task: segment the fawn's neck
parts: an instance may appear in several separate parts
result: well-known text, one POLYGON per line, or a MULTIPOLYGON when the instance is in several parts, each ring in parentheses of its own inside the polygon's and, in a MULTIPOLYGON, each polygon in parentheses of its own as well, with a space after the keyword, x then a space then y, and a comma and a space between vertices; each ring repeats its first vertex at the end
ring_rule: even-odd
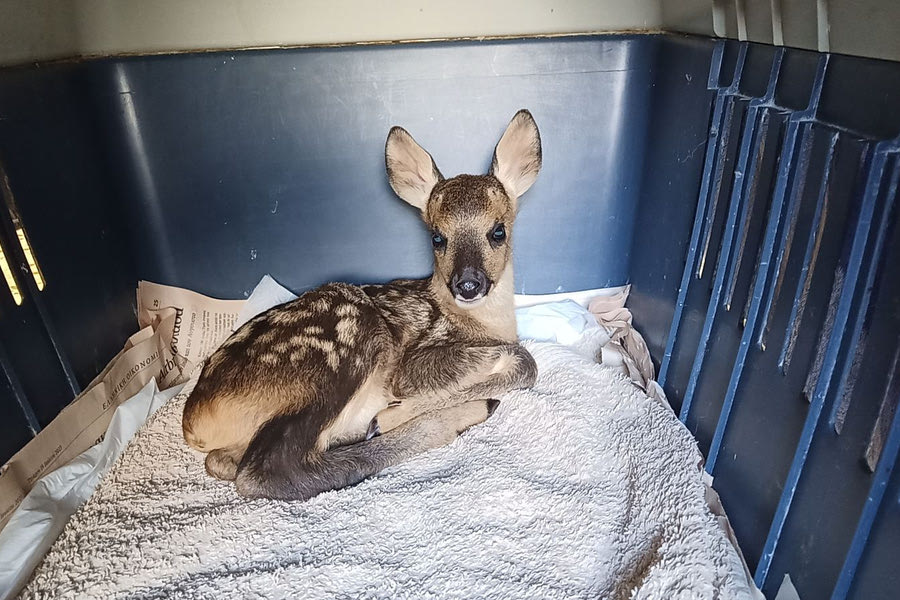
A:
POLYGON ((477 336, 513 343, 517 340, 514 294, 513 268, 510 262, 501 276, 494 284, 482 303, 473 308, 465 308, 458 306, 447 286, 432 275, 431 289, 438 302, 442 312, 459 322, 477 336))

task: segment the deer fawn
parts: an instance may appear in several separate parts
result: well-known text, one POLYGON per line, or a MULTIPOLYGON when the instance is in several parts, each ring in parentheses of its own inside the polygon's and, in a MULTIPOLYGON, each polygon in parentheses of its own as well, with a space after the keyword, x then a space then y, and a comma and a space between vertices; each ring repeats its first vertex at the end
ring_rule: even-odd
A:
POLYGON ((183 432, 188 445, 206 454, 206 471, 214 477, 233 481, 241 496, 304 500, 324 491, 348 486, 416 454, 450 443, 458 434, 488 418, 498 403, 493 398, 510 390, 532 387, 538 370, 532 357, 516 340, 511 235, 519 196, 531 187, 542 165, 539 131, 529 111, 517 112, 496 147, 488 175, 461 175, 445 180, 431 157, 403 128, 392 127, 386 142, 385 159, 390 185, 399 197, 420 210, 433 235, 434 273, 430 278, 359 287, 335 282, 305 293, 296 300, 268 310, 242 326, 208 359, 183 411, 183 432))

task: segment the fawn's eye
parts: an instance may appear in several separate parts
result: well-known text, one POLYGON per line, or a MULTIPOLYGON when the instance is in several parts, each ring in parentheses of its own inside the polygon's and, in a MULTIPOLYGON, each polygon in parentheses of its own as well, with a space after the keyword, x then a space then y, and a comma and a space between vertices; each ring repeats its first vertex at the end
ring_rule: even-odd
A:
POLYGON ((432 244, 435 249, 443 249, 446 245, 447 241, 445 237, 441 234, 435 230, 432 235, 432 244))
POLYGON ((502 243, 506 238, 506 232, 504 224, 500 223, 494 227, 490 234, 490 240, 498 244, 502 243))

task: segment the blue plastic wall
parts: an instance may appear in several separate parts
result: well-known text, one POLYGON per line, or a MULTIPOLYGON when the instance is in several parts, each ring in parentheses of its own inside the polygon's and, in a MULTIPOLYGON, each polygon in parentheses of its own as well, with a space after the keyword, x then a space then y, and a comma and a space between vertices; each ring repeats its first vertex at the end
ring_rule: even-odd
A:
MULTIPOLYGON (((892 471, 900 446, 900 238, 895 226, 900 122, 900 64, 678 36, 622 36, 196 54, 65 63, 0 70, 0 162, 7 177, 3 199, 14 198, 48 284, 40 293, 25 272, 15 270, 25 298, 21 307, 0 287, 0 460, 6 459, 43 426, 104 366, 134 329, 134 288, 139 278, 183 286, 219 297, 244 297, 265 272, 298 292, 332 279, 371 282, 429 273, 429 242, 414 210, 393 196, 384 177, 383 144, 390 125, 403 125, 431 152, 445 175, 486 171, 495 142, 517 108, 530 108, 542 131, 545 168, 524 199, 515 233, 517 291, 546 294, 632 282, 631 307, 660 370, 660 381, 699 443, 756 579, 770 599, 787 572, 804 598, 889 598, 900 582, 893 564, 900 546, 900 475, 892 471)), ((0 245, 16 266, 24 263, 12 222, 0 208, 0 245)))
MULTIPOLYGON (((21 307, 0 290, 0 359, 7 385, 0 435, 0 459, 5 459, 50 419, 108 362, 134 328, 134 286, 139 278, 181 286, 219 297, 244 298, 265 272, 299 292, 333 279, 362 283, 430 273, 430 243, 416 211, 394 196, 385 179, 383 151, 388 129, 399 123, 432 153, 445 175, 486 172, 498 138, 518 108, 529 107, 543 132, 544 164, 539 180, 523 199, 515 234, 518 292, 539 293, 594 288, 625 283, 654 86, 652 65, 665 40, 659 37, 621 36, 582 38, 195 54, 61 63, 0 71, 0 161, 48 284, 39 294, 26 272, 15 271, 26 297, 21 307)), ((5 218, 0 241, 18 265, 25 262, 5 218)), ((700 76, 708 68, 702 59, 690 66, 698 74, 691 88, 701 100, 710 95, 700 76)))

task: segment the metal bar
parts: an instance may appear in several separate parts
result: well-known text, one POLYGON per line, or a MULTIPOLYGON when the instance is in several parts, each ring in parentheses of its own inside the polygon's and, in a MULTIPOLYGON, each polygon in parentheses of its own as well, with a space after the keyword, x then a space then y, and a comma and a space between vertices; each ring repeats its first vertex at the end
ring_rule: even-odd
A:
POLYGON ((791 195, 791 220, 788 229, 784 232, 777 257, 775 271, 777 275, 767 292, 764 313, 764 320, 759 330, 757 346, 765 352, 767 337, 774 307, 779 297, 785 274, 783 266, 789 257, 795 231, 799 205, 803 195, 812 144, 811 125, 816 119, 830 59, 830 55, 820 55, 807 109, 795 115, 796 120, 804 124, 804 131, 796 175, 791 195))
POLYGON ((782 13, 782 0, 770 0, 770 5, 773 40, 773 45, 780 46, 784 46, 783 20, 782 13))
MULTIPOLYGON (((771 111, 776 109, 775 96, 778 84, 785 52, 783 48, 778 48, 774 56, 766 92, 762 99, 756 101, 763 109, 763 121, 761 142, 754 165, 754 171, 751 178, 752 187, 749 193, 749 205, 746 209, 746 218, 742 218, 743 227, 738 245, 738 253, 733 255, 725 303, 726 310, 730 310, 733 302, 733 297, 740 268, 746 248, 746 243, 749 231, 749 227, 753 214, 753 206, 756 200, 758 180, 756 172, 759 164, 764 156, 768 137, 768 128, 771 111)), ((759 271, 762 248, 760 245, 757 252, 756 259, 750 281, 755 281, 759 271)), ((742 324, 746 326, 752 295, 748 293, 741 318, 742 324)), ((789 152, 793 153, 793 146, 789 152)))
POLYGON ((832 594, 832 600, 842 600, 847 597, 854 580, 860 561, 865 550, 894 468, 900 454, 900 410, 895 412, 889 435, 865 503, 838 579, 832 594))
POLYGON ((855 346, 852 359, 845 380, 841 385, 841 390, 838 395, 838 400, 833 407, 832 414, 829 421, 835 432, 839 435, 842 433, 843 427, 847 412, 849 408, 862 365, 862 361, 867 345, 867 330, 864 328, 855 346))
POLYGON ((734 98, 740 95, 740 84, 746 60, 748 45, 744 43, 740 45, 734 75, 730 84, 725 91, 726 114, 721 131, 721 146, 724 151, 720 153, 716 167, 716 174, 713 180, 716 186, 712 195, 712 205, 707 214, 702 235, 703 243, 696 275, 698 279, 702 278, 708 252, 712 228, 715 218, 717 204, 724 175, 725 156, 730 138, 735 102, 734 98))
POLYGON ((721 76, 721 72, 726 44, 725 40, 720 40, 715 43, 712 51, 710 67, 707 84, 708 90, 717 90, 722 88, 718 83, 721 76))
POLYGON ((684 395, 681 411, 679 416, 682 421, 687 421, 693 402, 693 398, 708 348, 709 341, 721 299, 731 254, 735 251, 734 240, 738 224, 738 215, 743 212, 742 208, 747 201, 748 184, 749 178, 744 178, 744 174, 753 171, 756 167, 750 165, 760 159, 755 149, 759 147, 760 142, 756 126, 761 105, 752 101, 747 113, 744 129, 742 134, 740 154, 735 169, 735 183, 732 189, 729 212, 722 239, 720 253, 718 257, 714 283, 701 335, 684 395))
POLYGON ((746 21, 745 0, 734 0, 737 29, 737 38, 742 41, 749 40, 748 35, 746 21))
POLYGON ((800 394, 805 398, 807 402, 811 401, 816 385, 819 379, 824 362, 828 342, 831 338, 834 328, 834 322, 840 294, 844 284, 844 270, 838 266, 835 271, 834 277, 821 332, 815 350, 813 361, 807 373, 807 377, 800 394))
POLYGON ((763 320, 759 329, 757 344, 760 350, 765 351, 766 347, 766 340, 774 310, 783 284, 786 270, 785 265, 789 258, 796 229, 800 206, 805 187, 810 160, 810 156, 813 142, 812 129, 808 123, 802 123, 803 133, 787 209, 787 220, 780 239, 773 269, 773 276, 766 292, 763 313, 763 320))
POLYGON ((786 373, 792 357, 801 324, 811 282, 811 276, 814 272, 828 214, 828 200, 830 196, 830 186, 831 172, 835 161, 836 149, 840 134, 833 132, 826 157, 822 184, 818 195, 816 207, 807 242, 806 250, 795 293, 794 301, 780 355, 778 361, 778 365, 782 373, 786 373))
POLYGON ((0 343, 0 370, 7 380, 18 405, 23 415, 29 430, 34 437, 41 429, 40 424, 28 399, 10 363, 5 349, 0 343))
POLYGON ((894 166, 886 195, 883 216, 880 222, 870 268, 868 272, 862 297, 854 320, 849 342, 854 351, 848 353, 843 366, 837 390, 837 399, 829 415, 830 424, 838 434, 842 430, 843 417, 848 409, 851 398, 849 392, 853 386, 861 357, 861 351, 864 346, 863 336, 864 326, 870 317, 871 298, 882 269, 883 253, 889 230, 893 224, 893 213, 900 180, 900 160, 894 166))
POLYGON ((39 316, 47 338, 50 343, 61 369, 68 388, 75 398, 82 391, 70 362, 58 340, 58 335, 47 310, 40 296, 40 292, 30 271, 27 258, 22 247, 18 243, 16 228, 12 220, 13 216, 18 214, 14 197, 5 168, 0 163, 0 189, 6 210, 0 221, 7 237, 12 241, 8 249, 11 255, 8 260, 14 261, 17 267, 26 274, 22 279, 28 291, 28 297, 34 304, 39 316))
POLYGON ((795 452, 793 460, 755 574, 755 580, 758 587, 764 586, 783 529, 789 514, 792 503, 833 377, 843 342, 843 337, 853 304, 864 255, 870 239, 871 227, 885 164, 885 147, 890 148, 883 142, 878 144, 874 157, 870 164, 862 201, 846 263, 845 281, 835 316, 834 333, 829 341, 822 369, 795 452))
POLYGON ((897 410, 897 400, 900 395, 900 346, 898 346, 894 355, 889 376, 877 417, 872 429, 864 457, 866 464, 873 473, 876 469, 877 465, 884 448, 884 443, 889 431, 889 424, 897 410))
MULTIPOLYGON (((665 385, 669 367, 681 320, 699 243, 701 229, 709 198, 709 186, 714 165, 720 150, 719 130, 721 131, 724 112, 724 95, 719 91, 716 96, 707 144, 703 175, 696 213, 684 269, 668 337, 657 380, 661 386, 665 385)), ((712 59, 708 84, 708 89, 717 89, 725 45, 721 40, 715 46, 712 59)))
MULTIPOLYGON (((741 318, 740 320, 742 329, 746 326, 752 301, 752 286, 759 273, 763 250, 762 245, 758 245, 753 264, 753 270, 751 274, 747 297, 746 297, 741 314, 741 318)), ((766 220, 767 225, 770 217, 767 215, 766 220)), ((768 268, 768 263, 763 267, 768 268)))
POLYGON ((764 156, 770 118, 770 109, 774 107, 773 103, 785 49, 779 48, 774 55, 769 75, 766 92, 763 97, 751 101, 746 114, 739 155, 735 168, 728 220, 725 227, 718 257, 714 284, 702 332, 684 396, 680 417, 682 421, 686 421, 693 403, 693 398, 708 348, 709 340, 726 280, 729 281, 724 309, 730 310, 730 300, 739 263, 735 258, 738 252, 742 253, 755 199, 758 168, 764 156), (735 232, 739 221, 742 233, 739 240, 735 240, 735 232))
POLYGON ((758 346, 764 351, 764 335, 784 277, 783 265, 789 254, 810 159, 812 144, 812 128, 809 121, 815 117, 828 63, 826 58, 819 63, 815 82, 807 109, 791 116, 788 124, 765 235, 761 251, 759 267, 755 276, 753 291, 750 297, 742 337, 706 462, 706 471, 713 474, 728 426, 744 367, 760 314, 764 316, 759 328, 758 346), (778 250, 774 264, 771 262, 777 238, 778 250), (799 136, 799 150, 796 144, 799 136))
POLYGON ((725 177, 725 166, 727 159, 727 151, 730 141, 735 108, 735 98, 727 95, 724 99, 724 113, 714 170, 711 177, 712 185, 712 190, 708 199, 706 213, 703 220, 703 229, 701 235, 701 244, 697 260, 695 278, 702 279, 710 247, 712 230, 717 214, 722 185, 725 177))
MULTIPOLYGON (((727 427, 749 349, 752 343, 753 334, 763 295, 770 270, 769 266, 779 229, 785 229, 787 220, 790 216, 794 198, 790 198, 787 204, 784 202, 792 172, 795 164, 794 157, 797 151, 797 139, 801 123, 796 120, 790 120, 785 135, 784 149, 778 174, 760 259, 744 330, 709 452, 706 465, 706 472, 713 473, 727 427)), ((808 147, 801 143, 800 150, 801 156, 805 147, 808 154, 808 147)), ((810 135, 808 128, 804 128, 804 138, 810 135)))
POLYGON ((747 184, 746 200, 743 204, 739 220, 741 224, 740 232, 728 263, 725 277, 727 282, 725 292, 724 307, 726 311, 730 311, 742 259, 746 249, 746 243, 755 204, 757 200, 757 193, 759 173, 759 165, 762 161, 765 153, 770 120, 770 111, 766 108, 760 108, 761 113, 759 129, 757 136, 758 141, 753 158, 750 162, 750 169, 747 175, 747 184))
POLYGON ((29 289, 31 299, 39 315, 48 338, 61 368, 67 384, 67 386, 73 395, 73 399, 79 395, 82 390, 69 360, 59 341, 59 337, 45 304, 40 296, 35 283, 33 279, 26 277, 26 285, 29 289))

